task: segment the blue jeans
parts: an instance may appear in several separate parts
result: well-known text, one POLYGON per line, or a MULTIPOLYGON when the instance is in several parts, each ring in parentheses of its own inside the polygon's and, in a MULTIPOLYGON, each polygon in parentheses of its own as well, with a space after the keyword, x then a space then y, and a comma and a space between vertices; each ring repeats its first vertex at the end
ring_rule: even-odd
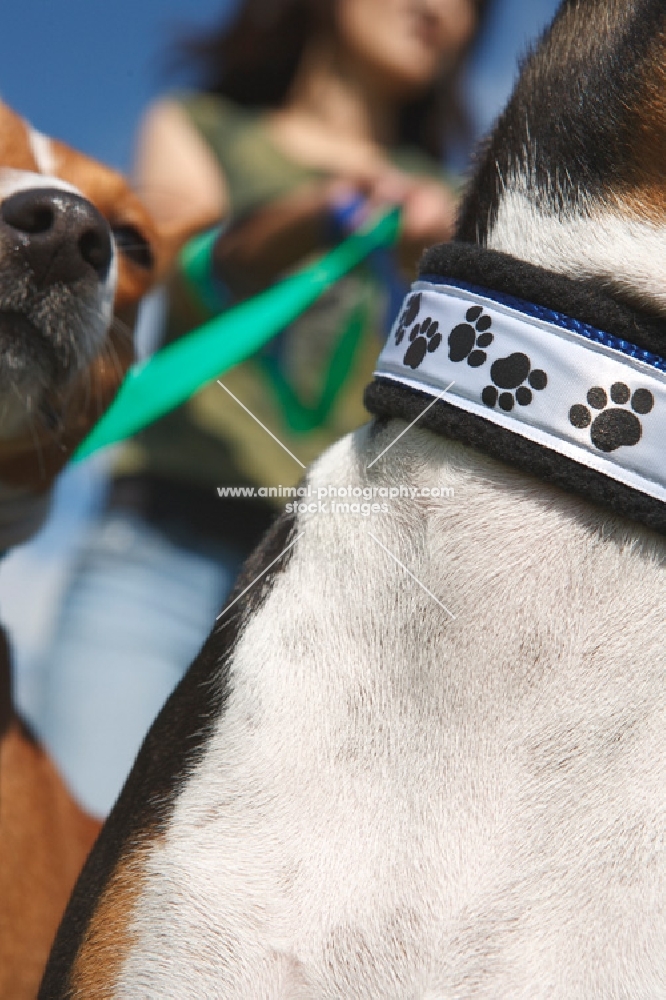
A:
POLYGON ((158 711, 198 651, 210 631, 236 576, 243 557, 181 528, 178 538, 155 528, 133 512, 117 509, 105 512, 102 523, 92 531, 64 600, 53 645, 43 672, 44 698, 36 723, 38 731, 76 797, 93 815, 104 816, 114 803, 144 737, 158 711))

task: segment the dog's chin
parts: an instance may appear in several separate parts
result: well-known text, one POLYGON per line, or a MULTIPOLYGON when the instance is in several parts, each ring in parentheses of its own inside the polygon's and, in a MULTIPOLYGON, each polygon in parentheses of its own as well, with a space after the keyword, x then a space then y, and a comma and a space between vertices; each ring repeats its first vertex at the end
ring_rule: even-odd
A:
POLYGON ((66 375, 58 363, 54 347, 35 324, 23 314, 15 311, 7 311, 0 309, 0 385, 14 377, 21 378, 23 373, 33 373, 35 377, 53 382, 62 382, 66 375))
POLYGON ((30 421, 31 417, 39 408, 48 387, 61 387, 67 383, 68 377, 58 364, 55 351, 37 327, 22 313, 0 310, 0 441, 15 437, 30 421))

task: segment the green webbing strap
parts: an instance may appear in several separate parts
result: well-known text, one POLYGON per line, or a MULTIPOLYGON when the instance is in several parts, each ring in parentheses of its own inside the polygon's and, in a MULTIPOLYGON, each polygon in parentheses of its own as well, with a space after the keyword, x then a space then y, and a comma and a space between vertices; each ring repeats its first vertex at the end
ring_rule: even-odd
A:
MULTIPOLYGON (((295 433, 306 433, 322 426, 331 413, 352 369, 369 312, 367 304, 363 303, 349 311, 342 326, 342 331, 331 355, 318 399, 312 405, 304 403, 287 377, 278 359, 274 356, 258 354, 256 361, 276 398, 286 426, 295 433)), ((212 263, 213 247, 223 227, 219 226, 193 237, 180 252, 179 266, 192 293, 209 313, 217 314, 230 307, 231 298, 220 281, 215 278, 212 263)))
POLYGON ((179 266, 192 290, 201 303, 211 314, 216 315, 229 306, 229 297, 225 295, 223 285, 215 279, 212 267, 212 254, 215 243, 222 231, 222 226, 217 226, 192 238, 182 249, 179 256, 179 266))
MULTIPOLYGON (((192 333, 165 347, 149 359, 130 368, 113 404, 73 455, 77 462, 103 447, 125 439, 182 403, 198 390, 253 354, 292 322, 324 292, 377 248, 394 244, 399 230, 399 209, 374 220, 317 261, 258 295, 208 321, 192 333)), ((211 236, 207 244, 209 257, 213 241, 211 236)), ((205 244, 199 259, 205 259, 205 244)))
POLYGON ((286 377, 277 359, 269 356, 260 356, 258 362, 269 382, 278 400, 282 416, 288 428, 295 433, 306 433, 322 426, 326 421, 333 408, 353 366, 361 340, 361 335, 366 325, 368 314, 367 303, 362 303, 351 311, 331 355, 319 398, 313 405, 307 405, 302 402, 286 377))

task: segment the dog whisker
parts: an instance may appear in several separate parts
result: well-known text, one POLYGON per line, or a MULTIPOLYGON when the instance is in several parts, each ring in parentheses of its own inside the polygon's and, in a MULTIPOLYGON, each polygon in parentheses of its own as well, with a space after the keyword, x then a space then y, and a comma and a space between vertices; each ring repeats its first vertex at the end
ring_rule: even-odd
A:
POLYGON ((126 322, 116 315, 114 315, 111 323, 110 330, 119 334, 125 339, 128 344, 133 344, 134 338, 134 330, 126 322))
POLYGON ((104 353, 110 360, 120 381, 122 381, 125 375, 125 369, 120 360, 118 352, 112 342, 108 341, 105 346, 104 353))

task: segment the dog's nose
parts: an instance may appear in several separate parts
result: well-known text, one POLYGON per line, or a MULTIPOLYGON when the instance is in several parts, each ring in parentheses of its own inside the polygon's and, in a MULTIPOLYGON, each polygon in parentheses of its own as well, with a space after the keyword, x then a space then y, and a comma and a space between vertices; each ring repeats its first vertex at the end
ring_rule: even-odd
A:
POLYGON ((19 245, 25 248, 25 256, 38 285, 47 286, 62 282, 69 283, 90 275, 91 270, 99 280, 106 280, 113 253, 110 229, 105 219, 93 205, 81 196, 55 188, 35 188, 21 191, 10 196, 0 204, 0 220, 19 237, 19 245))

